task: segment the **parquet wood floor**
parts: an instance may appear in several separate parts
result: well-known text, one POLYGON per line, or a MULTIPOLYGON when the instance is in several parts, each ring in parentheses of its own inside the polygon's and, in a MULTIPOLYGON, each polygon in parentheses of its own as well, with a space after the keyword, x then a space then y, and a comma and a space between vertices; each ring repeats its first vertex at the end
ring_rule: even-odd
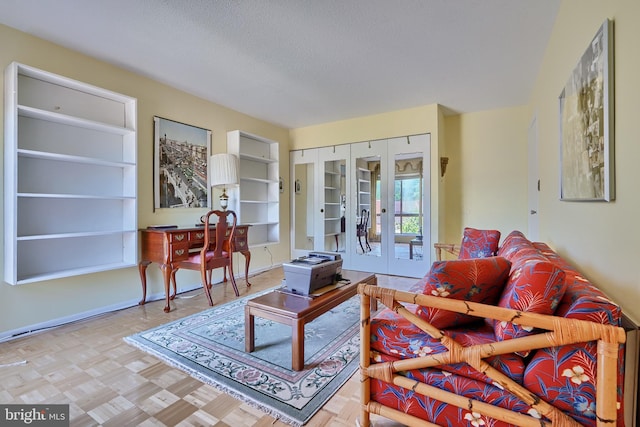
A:
MULTIPOLYGON (((71 426, 233 426, 287 426, 267 414, 205 384, 145 353, 125 343, 124 337, 209 308, 201 289, 180 295, 173 303, 171 313, 163 313, 164 300, 157 301, 61 326, 0 344, 0 403, 54 404, 59 403, 70 404, 71 426)), ((311 420, 307 426, 355 426, 359 410, 359 372, 353 376, 311 420)), ((284 276, 281 268, 275 268, 250 278, 253 287, 247 289, 242 278, 238 282, 242 297, 278 285, 284 276)), ((230 284, 217 284, 211 289, 215 305, 236 299, 230 284)), ((378 275, 379 286, 403 288, 414 283, 415 279, 378 275)), ((373 416, 376 427, 390 427, 398 424, 373 416)))

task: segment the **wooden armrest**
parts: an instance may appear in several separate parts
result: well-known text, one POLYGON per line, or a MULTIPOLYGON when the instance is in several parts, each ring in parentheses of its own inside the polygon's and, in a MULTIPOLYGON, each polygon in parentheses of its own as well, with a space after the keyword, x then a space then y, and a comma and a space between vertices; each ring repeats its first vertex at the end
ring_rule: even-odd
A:
POLYGON ((455 244, 443 243, 434 243, 435 253, 437 262, 442 260, 442 250, 443 250, 450 254, 455 256, 457 258, 459 255, 461 249, 460 245, 455 244))

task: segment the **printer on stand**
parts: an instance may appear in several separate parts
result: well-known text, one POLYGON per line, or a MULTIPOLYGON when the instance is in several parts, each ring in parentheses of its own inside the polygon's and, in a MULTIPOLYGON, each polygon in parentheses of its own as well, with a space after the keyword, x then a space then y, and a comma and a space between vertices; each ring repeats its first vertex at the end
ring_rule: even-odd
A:
POLYGON ((300 257, 283 264, 283 268, 285 276, 285 291, 293 294, 306 296, 323 287, 334 284, 336 281, 341 279, 342 263, 343 261, 339 253, 332 252, 310 252, 308 256, 300 257))

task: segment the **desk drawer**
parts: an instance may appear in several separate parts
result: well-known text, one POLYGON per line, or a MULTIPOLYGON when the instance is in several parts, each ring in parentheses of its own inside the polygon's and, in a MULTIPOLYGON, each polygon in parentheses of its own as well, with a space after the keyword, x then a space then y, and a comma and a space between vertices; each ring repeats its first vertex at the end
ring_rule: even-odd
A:
POLYGON ((189 238, 190 246, 193 247, 202 247, 204 241, 205 231, 203 228, 202 230, 198 230, 192 231, 189 232, 189 238))
POLYGON ((173 262, 187 259, 189 255, 189 243, 186 238, 184 242, 175 243, 170 245, 169 258, 169 262, 173 262))
POLYGON ((234 250, 237 251, 244 251, 248 250, 248 246, 247 239, 246 235, 242 236, 236 235, 234 239, 234 250))
POLYGON ((179 243, 183 242, 188 244, 188 241, 189 237, 188 232, 184 231, 186 232, 180 232, 170 233, 169 236, 169 241, 171 244, 175 243, 179 243))

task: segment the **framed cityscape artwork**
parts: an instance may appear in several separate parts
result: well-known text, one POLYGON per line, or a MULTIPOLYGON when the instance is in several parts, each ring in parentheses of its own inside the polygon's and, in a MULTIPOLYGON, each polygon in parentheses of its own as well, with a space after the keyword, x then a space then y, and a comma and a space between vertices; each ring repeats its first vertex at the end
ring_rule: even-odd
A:
POLYGON ((560 114, 561 174, 561 200, 570 201, 610 201, 615 198, 614 173, 613 102, 613 23, 607 19, 599 29, 574 69, 559 98, 560 114))
POLYGON ((154 209, 165 208, 203 208, 211 206, 211 191, 209 186, 208 167, 208 160, 210 156, 211 134, 209 130, 154 116, 154 209))

